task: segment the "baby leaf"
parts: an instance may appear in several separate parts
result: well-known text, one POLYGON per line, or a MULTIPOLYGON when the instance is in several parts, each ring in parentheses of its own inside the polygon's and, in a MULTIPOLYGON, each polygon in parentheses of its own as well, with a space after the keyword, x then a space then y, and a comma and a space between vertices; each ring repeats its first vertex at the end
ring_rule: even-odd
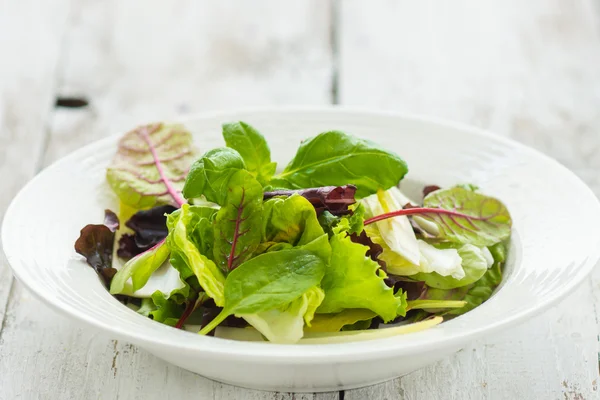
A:
POLYGON ((272 186, 293 189, 298 189, 325 186, 342 186, 348 184, 356 185, 358 189, 356 194, 358 199, 374 193, 379 189, 387 189, 397 184, 404 176, 408 170, 406 163, 397 155, 382 148, 373 142, 362 139, 337 131, 323 133, 317 136, 302 142, 295 156, 281 174, 275 176, 272 181, 272 186))
POLYGON ((194 156, 191 134, 181 125, 168 125, 157 123, 139 127, 125 134, 119 143, 118 151, 107 171, 107 179, 110 185, 122 202, 133 208, 140 209, 149 208, 159 204, 181 205, 184 201, 181 197, 180 191, 194 156))
POLYGON ((223 205, 226 194, 228 182, 232 175, 245 168, 244 160, 236 150, 224 147, 211 150, 207 152, 198 160, 193 164, 185 182, 183 193, 184 197, 188 199, 204 196, 208 201, 223 205))
MULTIPOLYGON (((477 246, 489 246, 507 239, 510 235, 512 222, 509 212, 503 203, 498 200, 461 187, 434 191, 424 199, 424 208, 440 208, 453 211, 464 215, 424 213, 419 216, 426 221, 434 222, 437 227, 436 232, 428 231, 437 237, 459 243, 468 243, 477 246)), ((423 229, 427 230, 427 226, 416 221, 423 229)))
POLYGON ((164 240, 168 233, 166 223, 167 215, 176 210, 176 208, 170 205, 163 205, 147 210, 142 210, 135 213, 125 224, 129 228, 133 231, 133 234, 123 234, 119 240, 119 247, 117 251, 118 256, 124 258, 128 259, 141 253, 151 248, 160 242, 164 240))
POLYGON ((298 298, 311 288, 317 286, 323 277, 325 265, 321 258, 306 250, 300 249, 286 250, 264 253, 243 263, 229 274, 225 283, 225 304, 222 311, 214 320, 201 330, 199 334, 205 334, 211 331, 227 317, 232 314, 255 314, 285 306, 298 298))
POLYGON ((252 256, 261 240, 261 232, 260 228, 262 216, 262 187, 248 171, 238 170, 230 178, 224 191, 223 205, 216 215, 214 230, 215 234, 214 251, 214 258, 221 269, 228 272, 232 270, 252 256))
POLYGON ((275 197, 284 196, 289 196, 297 194, 307 199, 314 207, 319 216, 325 211, 337 216, 350 214, 351 210, 348 208, 356 202, 354 198, 356 191, 356 187, 352 185, 345 185, 343 186, 330 186, 297 190, 276 190, 263 193, 265 200, 275 197))
POLYGON ((74 247, 77 253, 85 257, 87 262, 104 281, 107 286, 110 285, 110 282, 117 271, 112 266, 112 261, 115 231, 119 226, 119 222, 117 217, 111 210, 105 210, 105 224, 91 224, 87 225, 81 230, 79 238, 76 241, 74 247))
POLYGON ((111 283, 110 290, 110 294, 120 294, 124 293, 131 294, 144 286, 148 281, 153 272, 155 271, 168 259, 170 252, 163 238, 163 240, 153 247, 129 260, 114 276, 111 283), (132 283, 130 288, 127 281, 131 278, 132 283))
POLYGON ((243 121, 233 123, 223 124, 223 136, 227 146, 237 151, 243 159, 248 171, 264 186, 268 183, 275 172, 276 167, 276 163, 271 161, 271 156, 269 148, 265 138, 255 129, 243 121))
POLYGON ((369 247, 351 241, 344 231, 333 236, 330 240, 332 251, 331 260, 322 282, 322 287, 325 292, 325 298, 318 310, 319 313, 337 313, 345 309, 352 308, 370 309, 379 315, 386 321, 392 320, 398 315, 404 313, 401 299, 394 296, 393 289, 388 287, 383 280, 387 277, 377 263, 366 256, 369 247))
POLYGON ((180 273, 181 279, 186 279, 193 274, 197 277, 198 281, 203 289, 215 302, 219 307, 224 304, 223 294, 225 278, 222 272, 208 256, 202 253, 199 249, 206 249, 204 242, 210 242, 212 231, 209 224, 216 210, 211 208, 190 206, 185 203, 180 210, 169 215, 167 222, 169 229, 169 234, 166 240, 168 246, 171 251, 171 263, 180 273), (208 223, 209 228, 205 229, 208 223))

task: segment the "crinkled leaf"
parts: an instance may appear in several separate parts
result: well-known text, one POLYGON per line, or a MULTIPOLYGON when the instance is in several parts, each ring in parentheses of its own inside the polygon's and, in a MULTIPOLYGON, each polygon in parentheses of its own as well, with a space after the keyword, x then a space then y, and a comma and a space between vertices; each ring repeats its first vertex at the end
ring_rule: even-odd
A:
POLYGON ((321 285, 325 292, 325 299, 317 311, 321 313, 336 313, 349 308, 358 308, 369 309, 377 313, 386 321, 391 320, 405 311, 401 309, 401 300, 395 297, 392 289, 387 286, 384 281, 386 277, 385 273, 381 271, 378 264, 366 256, 368 247, 353 242, 343 232, 333 236, 330 241, 332 249, 332 256, 321 285))
POLYGON ((255 129, 247 123, 241 121, 239 122, 223 124, 223 136, 227 146, 234 149, 240 154, 243 159, 247 169, 263 186, 267 184, 275 172, 276 167, 276 163, 271 161, 271 156, 269 147, 264 137, 255 129))
POLYGON ((130 294, 142 288, 148 281, 150 277, 169 257, 170 252, 164 240, 153 247, 129 260, 115 275, 112 280, 110 290, 110 294, 130 294), (129 284, 129 279, 133 282, 129 284))
POLYGON ((227 192, 228 182, 233 174, 246 168, 243 160, 241 156, 236 150, 225 147, 213 149, 207 152, 193 164, 187 177, 185 183, 183 190, 184 197, 188 199, 197 198, 203 196, 209 201, 223 206, 227 192))
POLYGON ((275 197, 284 196, 290 196, 296 194, 306 198, 312 204, 316 211, 317 215, 321 215, 325 211, 337 216, 350 214, 352 212, 349 207, 356 203, 355 197, 356 189, 355 185, 346 185, 342 186, 330 186, 296 190, 276 190, 263 193, 265 200, 275 197))
POLYGON ((355 137, 338 131, 324 132, 317 136, 302 142, 295 156, 281 174, 275 176, 272 181, 273 186, 292 189, 299 189, 324 186, 341 186, 353 183, 358 189, 356 198, 361 198, 374 193, 379 189, 387 189, 397 184, 408 171, 406 163, 397 155, 384 149, 373 142, 355 137))
POLYGON ((184 305, 178 303, 160 291, 157 291, 152 294, 151 299, 154 306, 153 309, 147 302, 146 306, 149 308, 143 308, 144 311, 148 310, 147 316, 156 321, 171 326, 175 326, 183 313, 185 309, 184 305))
POLYGON ((145 209, 161 204, 179 205, 182 201, 179 195, 190 166, 194 158, 194 150, 191 134, 181 125, 170 125, 158 123, 139 127, 125 134, 119 142, 118 152, 107 170, 107 179, 110 185, 122 202, 136 209, 145 209))
POLYGON ((80 235, 74 245, 75 251, 86 258, 86 262, 92 267, 103 280, 108 287, 110 283, 117 271, 112 265, 115 231, 119 225, 118 219, 112 211, 106 209, 105 214, 105 224, 91 224, 87 225, 80 231, 80 235))
POLYGON ((206 224, 210 222, 216 211, 212 208, 184 205, 180 210, 169 215, 167 222, 169 233, 166 242, 172 254, 171 261, 172 265, 179 270, 183 280, 194 274, 202 288, 215 302, 219 306, 224 305, 224 294, 225 276, 213 261, 198 249, 205 248, 203 244, 211 239, 207 237, 213 232, 209 229, 205 229, 206 224), (203 219, 208 221, 202 222, 203 219))
POLYGON ((217 212, 214 229, 214 259, 219 267, 224 271, 230 271, 251 257, 261 241, 261 232, 260 227, 263 214, 262 187, 258 182, 248 171, 238 170, 230 178, 224 191, 225 195, 221 209, 217 212))
POLYGON ((211 331, 228 316, 232 314, 255 314, 283 307, 297 299, 310 289, 318 285, 323 277, 325 265, 321 258, 307 250, 295 248, 294 249, 270 252, 262 254, 245 262, 229 274, 225 283, 225 304, 221 313, 199 333, 205 334, 211 331))
POLYGON ((168 233, 166 223, 167 215, 176 210, 176 208, 170 205, 164 205, 145 210, 139 211, 132 216, 125 224, 128 228, 132 230, 133 234, 123 234, 119 240, 119 246, 117 253, 119 257, 128 259, 137 255, 151 248, 163 240, 164 240, 168 233))
POLYGON ((322 301, 324 297, 324 292, 318 287, 314 287, 308 290, 297 299, 286 305, 277 309, 269 310, 254 314, 246 314, 240 315, 256 329, 260 332, 270 341, 276 343, 295 343, 303 337, 305 323, 309 328, 315 315, 315 311, 322 301))
POLYGON ((424 208, 440 208, 462 214, 446 214, 430 212, 421 213, 415 220, 421 228, 438 238, 465 244, 472 244, 476 246, 490 246, 505 240, 510 236, 512 223, 510 215, 504 204, 498 200, 461 187, 455 187, 450 189, 438 190, 431 193, 424 199, 424 208))

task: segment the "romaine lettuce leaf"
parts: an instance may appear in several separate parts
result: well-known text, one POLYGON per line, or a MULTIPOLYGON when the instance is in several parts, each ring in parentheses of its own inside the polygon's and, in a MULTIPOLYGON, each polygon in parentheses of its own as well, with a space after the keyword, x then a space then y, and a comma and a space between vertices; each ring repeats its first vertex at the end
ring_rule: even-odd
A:
POLYGON ((180 271, 182 279, 186 279, 193 274, 197 278, 199 283, 208 296, 212 298, 219 307, 225 303, 224 294, 225 277, 222 272, 212 260, 200 250, 209 251, 209 237, 212 232, 209 228, 210 222, 216 211, 212 208, 192 206, 184 204, 180 211, 170 214, 167 220, 169 232, 166 242, 172 254, 171 264, 180 271))
MULTIPOLYGON (((368 226, 367 235, 374 237, 381 238, 390 250, 399 255, 410 263, 415 264, 419 264, 420 260, 420 252, 416 237, 410 222, 407 216, 399 216, 397 217, 385 219, 368 226)), ((374 195, 364 198, 361 202, 365 208, 365 218, 370 218, 374 216, 402 209, 404 204, 400 201, 406 197, 395 186, 385 191, 380 190, 374 195)), ((383 244, 375 240, 373 241, 379 244, 383 244)))
POLYGON ((111 294, 122 294, 126 292, 130 294, 142 288, 148 281, 153 273, 162 266, 165 261, 169 258, 170 251, 164 240, 150 249, 132 258, 116 273, 111 282, 110 291, 111 294), (129 279, 131 279, 131 284, 128 283, 129 279))

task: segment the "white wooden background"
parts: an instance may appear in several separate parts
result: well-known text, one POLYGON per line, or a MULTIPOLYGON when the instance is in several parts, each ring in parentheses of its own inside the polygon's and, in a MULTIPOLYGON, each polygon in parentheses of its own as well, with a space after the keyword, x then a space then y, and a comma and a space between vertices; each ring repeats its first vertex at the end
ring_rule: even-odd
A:
MULTIPOLYGON (((600 195, 600 5, 590 0, 401 0, 256 0, 186 1, 130 0, 0 0, 0 218, 14 193, 40 169, 69 152, 103 136, 144 122, 220 108, 281 104, 345 104, 431 114, 476 125, 516 139, 554 157, 572 169, 600 195), (90 105, 80 108, 55 107, 56 98, 85 98, 90 105)), ((113 340, 53 313, 14 281, 4 258, 0 253, 0 399, 320 399, 599 399, 598 343, 600 304, 600 269, 561 305, 510 331, 486 339, 437 364, 391 382, 357 390, 313 395, 251 391, 213 382, 170 365, 129 344, 113 340)))

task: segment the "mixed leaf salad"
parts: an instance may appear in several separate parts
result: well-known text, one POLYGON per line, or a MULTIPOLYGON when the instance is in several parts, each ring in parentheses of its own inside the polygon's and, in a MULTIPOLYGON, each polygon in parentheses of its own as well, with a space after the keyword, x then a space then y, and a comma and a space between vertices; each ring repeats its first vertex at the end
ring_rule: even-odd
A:
POLYGON ((278 173, 265 137, 245 122, 223 124, 224 145, 199 155, 192 142, 192 135, 183 126, 158 123, 139 127, 125 134, 105 177, 121 203, 116 213, 106 209, 104 223, 84 226, 74 248, 100 276, 112 295, 139 313, 158 322, 208 335, 283 343, 324 343, 375 338, 423 329, 466 312, 486 301, 500 282, 511 231, 511 217, 503 202, 481 194, 473 184, 444 188, 425 186, 422 199, 409 199, 398 187, 408 170, 405 162, 396 154, 374 143, 335 130, 304 140, 287 166, 278 173))

